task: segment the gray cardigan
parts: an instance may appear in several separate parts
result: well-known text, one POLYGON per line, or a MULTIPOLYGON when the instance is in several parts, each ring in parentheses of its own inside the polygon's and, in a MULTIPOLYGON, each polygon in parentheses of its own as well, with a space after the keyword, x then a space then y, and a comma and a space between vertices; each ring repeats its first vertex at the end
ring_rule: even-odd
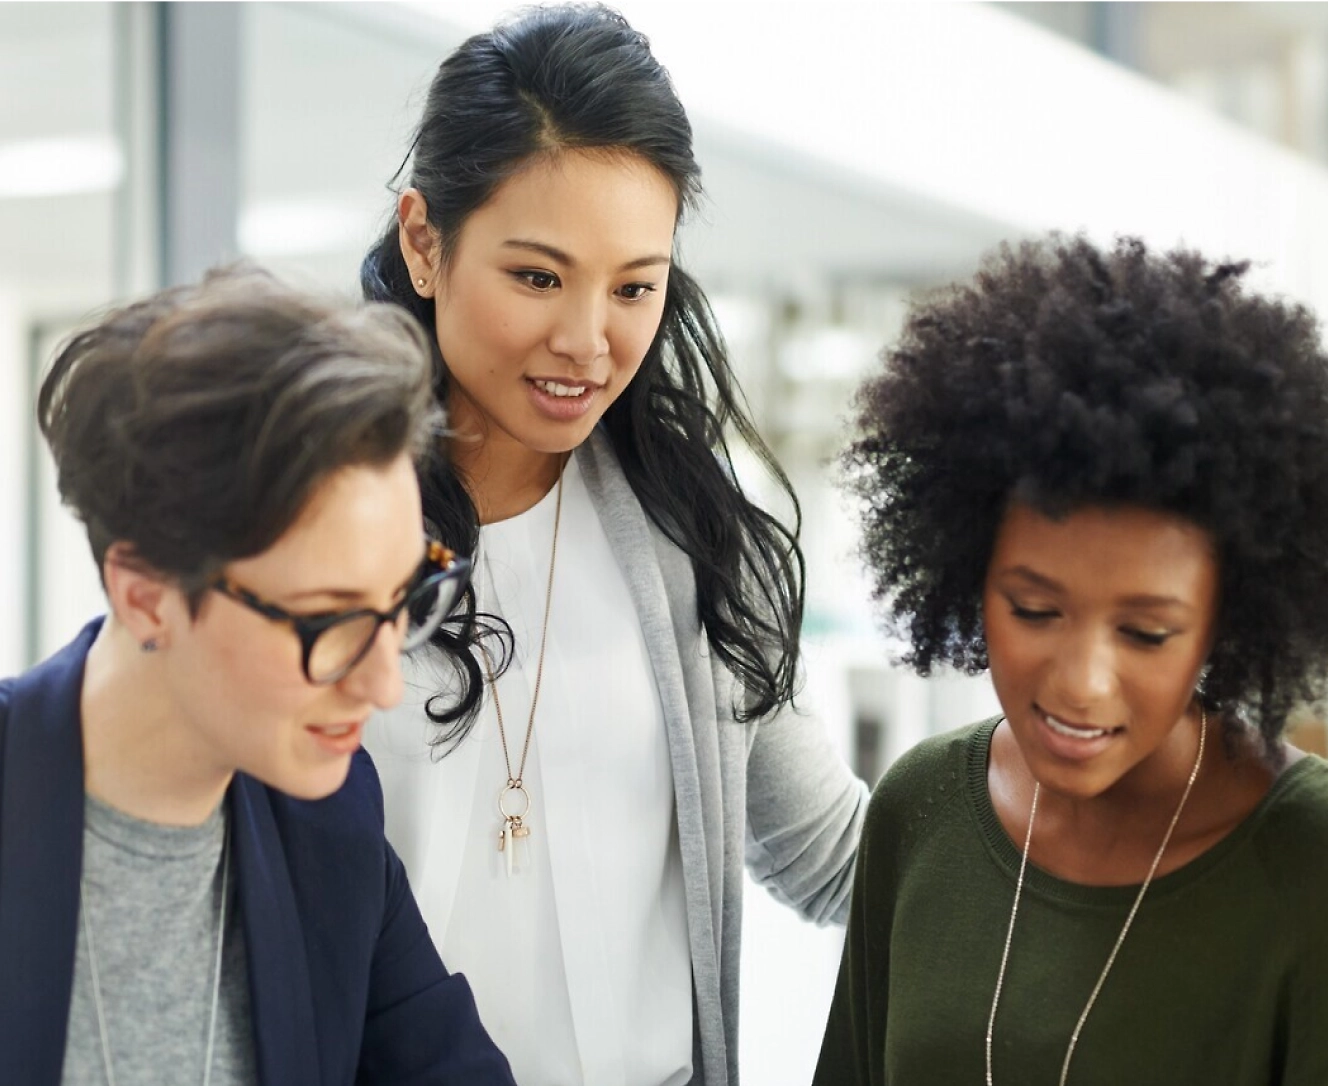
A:
POLYGON ((788 709, 758 724, 738 724, 732 717, 736 680, 710 652, 698 615, 695 583, 689 558, 648 519, 624 475, 606 436, 598 429, 577 451, 578 465, 634 600, 664 711, 674 781, 692 963, 695 1014, 693 1086, 737 1086, 739 953, 744 865, 777 898, 817 923, 842 922, 847 914, 855 851, 869 793, 831 746, 820 722, 788 709))

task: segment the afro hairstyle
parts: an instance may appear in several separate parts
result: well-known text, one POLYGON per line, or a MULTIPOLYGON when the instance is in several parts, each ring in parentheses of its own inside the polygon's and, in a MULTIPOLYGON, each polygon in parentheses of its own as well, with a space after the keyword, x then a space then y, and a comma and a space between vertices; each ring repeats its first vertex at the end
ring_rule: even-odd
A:
POLYGON ((861 503, 863 555, 891 631, 905 642, 902 661, 924 676, 941 663, 975 674, 988 666, 982 619, 982 589, 998 528, 1012 500, 1054 517, 1087 506, 1132 505, 1181 516, 1210 534, 1219 564, 1219 618, 1201 698, 1234 731, 1255 726, 1271 751, 1293 706, 1322 699, 1328 660, 1328 367, 1315 318, 1304 306, 1251 293, 1243 284, 1247 263, 1212 263, 1188 249, 1155 254, 1133 237, 1102 249, 1081 236, 1056 235, 1001 247, 986 257, 974 279, 938 290, 912 305, 899 340, 855 397, 856 435, 842 461, 846 489, 861 503))

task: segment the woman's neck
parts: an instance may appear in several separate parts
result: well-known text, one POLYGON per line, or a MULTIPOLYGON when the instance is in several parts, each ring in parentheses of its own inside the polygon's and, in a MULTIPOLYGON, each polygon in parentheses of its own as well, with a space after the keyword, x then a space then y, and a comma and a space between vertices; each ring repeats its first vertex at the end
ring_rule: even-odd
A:
POLYGON ((480 524, 491 524, 519 515, 536 505, 554 486, 570 453, 555 452, 549 453, 532 450, 506 435, 492 431, 483 438, 456 437, 452 440, 449 450, 453 465, 465 481, 466 488, 475 504, 480 524))
POLYGON ((142 654, 131 635, 110 616, 88 654, 81 697, 85 790, 96 798, 129 816, 158 824, 185 826, 202 824, 221 802, 234 772, 211 761, 176 709, 153 658, 142 654))
MULTIPOLYGON (((1029 861, 1060 878, 1088 885, 1130 885, 1141 882, 1177 809, 1195 763, 1198 744, 1198 725, 1177 727, 1163 756, 1142 771, 1138 769, 1102 795, 1077 800, 1043 788, 1040 795, 1029 861)), ((1209 719, 1203 760, 1173 836, 1159 864, 1157 874, 1164 875, 1197 858, 1238 826, 1260 802, 1276 776, 1254 749, 1230 753, 1224 746, 1220 721, 1209 719)), ((1029 818, 1034 780, 1006 723, 993 736, 987 782, 994 807, 1011 840, 1021 841, 1029 818)))

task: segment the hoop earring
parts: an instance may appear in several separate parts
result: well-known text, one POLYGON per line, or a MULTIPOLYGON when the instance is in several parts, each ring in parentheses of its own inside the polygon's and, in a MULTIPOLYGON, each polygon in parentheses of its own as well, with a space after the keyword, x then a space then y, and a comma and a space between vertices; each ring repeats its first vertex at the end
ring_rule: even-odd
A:
POLYGON ((1211 671, 1211 664, 1206 662, 1201 668, 1196 679, 1195 686, 1195 692, 1196 696, 1202 695, 1205 691, 1206 683, 1211 671))

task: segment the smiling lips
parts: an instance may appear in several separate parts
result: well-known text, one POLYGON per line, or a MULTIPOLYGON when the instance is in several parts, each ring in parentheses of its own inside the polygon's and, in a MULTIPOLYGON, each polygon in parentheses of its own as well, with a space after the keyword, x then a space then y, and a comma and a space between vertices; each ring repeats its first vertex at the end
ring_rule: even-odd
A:
POLYGON ((1104 728, 1078 724, 1069 724, 1054 717, 1039 708, 1039 713, 1043 721, 1051 731, 1058 735, 1072 740, 1089 741, 1104 738, 1119 730, 1115 728, 1104 728))
POLYGON ((329 725, 308 725, 307 730, 321 747, 328 752, 337 755, 352 754, 360 747, 363 728, 363 721, 353 723, 329 725))
POLYGON ((578 397, 584 394, 589 388, 596 387, 587 383, 567 384, 545 379, 532 379, 532 383, 539 389, 549 395, 560 397, 578 397))
POLYGON ((586 381, 575 381, 569 378, 570 383, 551 378, 538 378, 526 377, 525 381, 529 390, 530 402, 537 412, 548 420, 560 423, 576 423, 589 415, 598 401, 604 385, 586 381))

